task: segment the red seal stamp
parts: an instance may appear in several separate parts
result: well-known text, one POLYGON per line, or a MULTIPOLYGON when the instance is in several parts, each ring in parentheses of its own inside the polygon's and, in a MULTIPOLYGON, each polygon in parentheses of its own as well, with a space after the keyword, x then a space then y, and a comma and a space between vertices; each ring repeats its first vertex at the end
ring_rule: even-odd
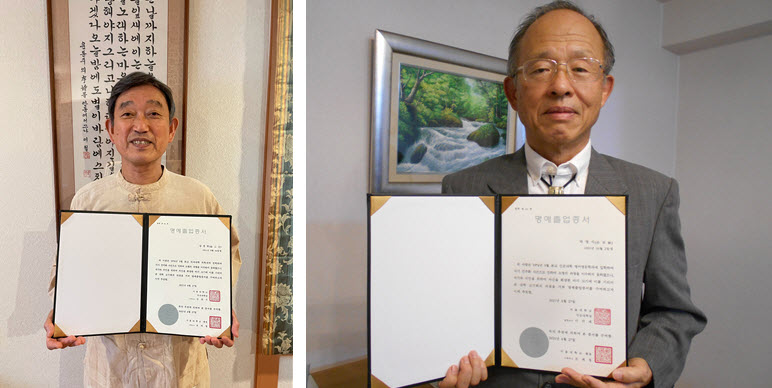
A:
POLYGON ((209 301, 212 302, 220 302, 220 291, 218 290, 210 290, 209 293, 209 301))
POLYGON ((594 324, 599 325, 611 325, 611 309, 595 308, 594 311, 594 324))
POLYGON ((222 318, 219 316, 210 316, 209 319, 209 328, 214 329, 221 329, 222 327, 222 318))
POLYGON ((602 346, 595 346, 595 363, 608 364, 612 364, 613 358, 613 351, 612 347, 602 346))

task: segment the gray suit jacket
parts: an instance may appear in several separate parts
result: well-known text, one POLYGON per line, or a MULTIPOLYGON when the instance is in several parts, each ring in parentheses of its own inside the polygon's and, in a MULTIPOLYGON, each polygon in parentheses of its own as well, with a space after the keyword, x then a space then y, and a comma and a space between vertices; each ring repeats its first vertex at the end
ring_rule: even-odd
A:
MULTIPOLYGON (((640 357, 646 360, 653 370, 653 387, 672 387, 682 372, 692 338, 702 330, 706 323, 705 315, 692 303, 686 276, 687 267, 680 227, 678 186, 675 180, 647 168, 598 153, 593 149, 589 167, 585 194, 628 194, 627 269, 627 326, 628 358, 640 357)), ((446 176, 442 183, 443 194, 528 194, 527 170, 524 151, 521 147, 517 152, 490 160, 478 165, 446 176)), ((508 368, 489 368, 490 380, 480 387, 540 387, 548 382, 554 385, 554 374, 544 374, 508 368)))

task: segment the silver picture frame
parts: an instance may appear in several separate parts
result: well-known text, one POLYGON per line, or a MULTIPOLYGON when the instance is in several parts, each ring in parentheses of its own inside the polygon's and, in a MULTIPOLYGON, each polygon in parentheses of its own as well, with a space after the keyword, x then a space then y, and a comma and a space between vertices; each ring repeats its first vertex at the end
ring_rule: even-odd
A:
MULTIPOLYGON (((503 83, 507 70, 507 61, 503 59, 382 30, 376 30, 374 38, 373 73, 371 124, 370 175, 369 189, 371 193, 384 194, 393 193, 428 194, 441 192, 441 176, 433 182, 404 182, 390 179, 390 166, 397 165, 390 150, 392 143, 392 121, 395 116, 395 107, 392 94, 395 89, 394 65, 400 58, 407 56, 434 61, 466 69, 470 72, 480 72, 495 73, 503 83)), ((508 106, 506 137, 506 153, 514 152, 516 144, 523 143, 516 132, 516 112, 508 106)))

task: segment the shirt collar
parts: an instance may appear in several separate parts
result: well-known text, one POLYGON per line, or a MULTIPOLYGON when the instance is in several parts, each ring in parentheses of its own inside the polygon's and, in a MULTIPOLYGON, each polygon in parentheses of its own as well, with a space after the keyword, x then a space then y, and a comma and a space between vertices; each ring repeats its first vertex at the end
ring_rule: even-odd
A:
POLYGON ((167 184, 168 178, 167 180, 169 174, 166 173, 163 165, 162 167, 162 174, 160 178, 155 182, 149 184, 143 185, 139 185, 131 183, 125 180, 125 179, 120 171, 116 174, 120 186, 127 191, 131 193, 137 193, 150 194, 159 190, 167 184))
MULTIPOLYGON (((547 166, 554 166, 558 172, 557 175, 569 175, 576 174, 580 176, 586 175, 587 168, 588 168, 591 155, 591 141, 589 141, 585 147, 569 161, 557 166, 552 162, 543 157, 530 147, 526 140, 524 148, 528 174, 532 182, 538 182, 541 178, 547 166)), ((577 179, 570 184, 579 184, 577 179)))

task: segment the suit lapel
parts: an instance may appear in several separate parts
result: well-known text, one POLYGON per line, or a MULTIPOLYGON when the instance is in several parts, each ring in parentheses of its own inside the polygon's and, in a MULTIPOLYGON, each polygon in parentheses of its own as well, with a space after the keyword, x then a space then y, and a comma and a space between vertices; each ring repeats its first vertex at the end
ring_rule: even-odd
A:
POLYGON ((585 190, 585 194, 595 195, 602 194, 626 194, 628 189, 624 182, 620 179, 618 172, 610 165, 605 155, 600 154, 593 147, 589 166, 587 182, 585 190))
POLYGON ((495 194, 528 194, 527 170, 524 151, 522 147, 514 153, 506 156, 505 163, 502 164, 500 173, 491 175, 487 182, 488 188, 495 194))
MULTIPOLYGON (((493 175, 487 182, 488 188, 495 194, 528 194, 527 167, 525 157, 524 148, 521 148, 514 153, 507 156, 507 162, 503 164, 501 173, 493 175)), ((628 189, 623 180, 619 178, 619 173, 611 166, 605 155, 599 153, 593 147, 590 161, 586 186, 585 194, 592 195, 615 194, 626 194, 628 189)))

